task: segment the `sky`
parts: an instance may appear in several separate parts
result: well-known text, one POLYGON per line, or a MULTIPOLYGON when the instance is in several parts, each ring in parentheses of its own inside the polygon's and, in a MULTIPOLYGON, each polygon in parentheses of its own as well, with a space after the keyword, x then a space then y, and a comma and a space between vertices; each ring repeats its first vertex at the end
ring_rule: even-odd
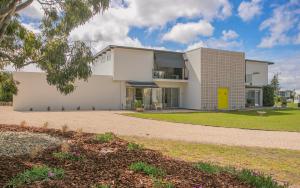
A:
MULTIPOLYGON (((200 47, 205 47, 229 50, 241 51, 245 52, 246 58, 271 61, 276 63, 269 67, 269 80, 275 73, 279 73, 280 83, 282 89, 296 89, 300 93, 300 0, 226 0, 112 0, 109 9, 102 13, 96 15, 87 23, 75 29, 70 35, 70 39, 75 40, 82 40, 90 43, 94 52, 99 51, 107 45, 121 45, 169 50, 176 51, 185 51, 200 47)), ((20 13, 22 23, 29 29, 36 33, 39 33, 39 25, 43 12, 38 2, 34 1, 35 2, 20 13)))

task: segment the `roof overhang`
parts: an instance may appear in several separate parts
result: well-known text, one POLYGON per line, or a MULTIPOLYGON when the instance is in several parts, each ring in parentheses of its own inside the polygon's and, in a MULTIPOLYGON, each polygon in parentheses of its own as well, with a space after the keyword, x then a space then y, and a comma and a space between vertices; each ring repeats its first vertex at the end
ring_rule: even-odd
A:
POLYGON ((269 65, 273 65, 275 63, 273 62, 267 61, 257 60, 249 59, 245 59, 245 62, 249 61, 247 62, 252 62, 265 63, 269 65))
POLYGON ((158 88, 157 84, 153 82, 145 82, 131 81, 127 81, 126 84, 128 87, 141 88, 158 88))

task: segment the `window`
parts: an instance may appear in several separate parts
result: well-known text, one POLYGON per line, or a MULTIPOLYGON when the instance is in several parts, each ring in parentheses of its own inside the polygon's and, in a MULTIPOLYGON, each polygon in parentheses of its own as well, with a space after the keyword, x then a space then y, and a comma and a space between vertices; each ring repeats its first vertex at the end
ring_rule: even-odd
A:
POLYGON ((112 53, 108 52, 106 58, 107 61, 110 61, 111 59, 111 54, 112 53))
POLYGON ((252 83, 252 74, 247 74, 246 77, 246 83, 252 83))

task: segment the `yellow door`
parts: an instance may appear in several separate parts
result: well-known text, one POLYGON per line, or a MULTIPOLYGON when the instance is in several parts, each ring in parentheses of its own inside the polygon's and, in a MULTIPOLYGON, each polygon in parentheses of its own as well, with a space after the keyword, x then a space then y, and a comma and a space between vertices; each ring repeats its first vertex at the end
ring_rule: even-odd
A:
POLYGON ((222 110, 223 109, 228 109, 228 88, 218 88, 218 109, 222 110))

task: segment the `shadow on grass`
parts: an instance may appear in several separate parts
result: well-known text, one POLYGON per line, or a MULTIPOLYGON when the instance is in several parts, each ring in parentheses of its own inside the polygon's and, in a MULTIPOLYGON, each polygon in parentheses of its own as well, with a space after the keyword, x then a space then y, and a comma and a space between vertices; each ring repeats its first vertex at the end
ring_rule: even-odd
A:
POLYGON ((235 115, 250 116, 263 117, 280 116, 284 116, 295 115, 295 111, 299 111, 300 110, 289 108, 287 109, 277 109, 269 110, 271 109, 266 110, 260 109, 255 109, 248 111, 239 111, 223 112, 226 113, 235 115), (266 112, 266 113, 261 115, 257 112, 261 112, 259 111, 266 112))

